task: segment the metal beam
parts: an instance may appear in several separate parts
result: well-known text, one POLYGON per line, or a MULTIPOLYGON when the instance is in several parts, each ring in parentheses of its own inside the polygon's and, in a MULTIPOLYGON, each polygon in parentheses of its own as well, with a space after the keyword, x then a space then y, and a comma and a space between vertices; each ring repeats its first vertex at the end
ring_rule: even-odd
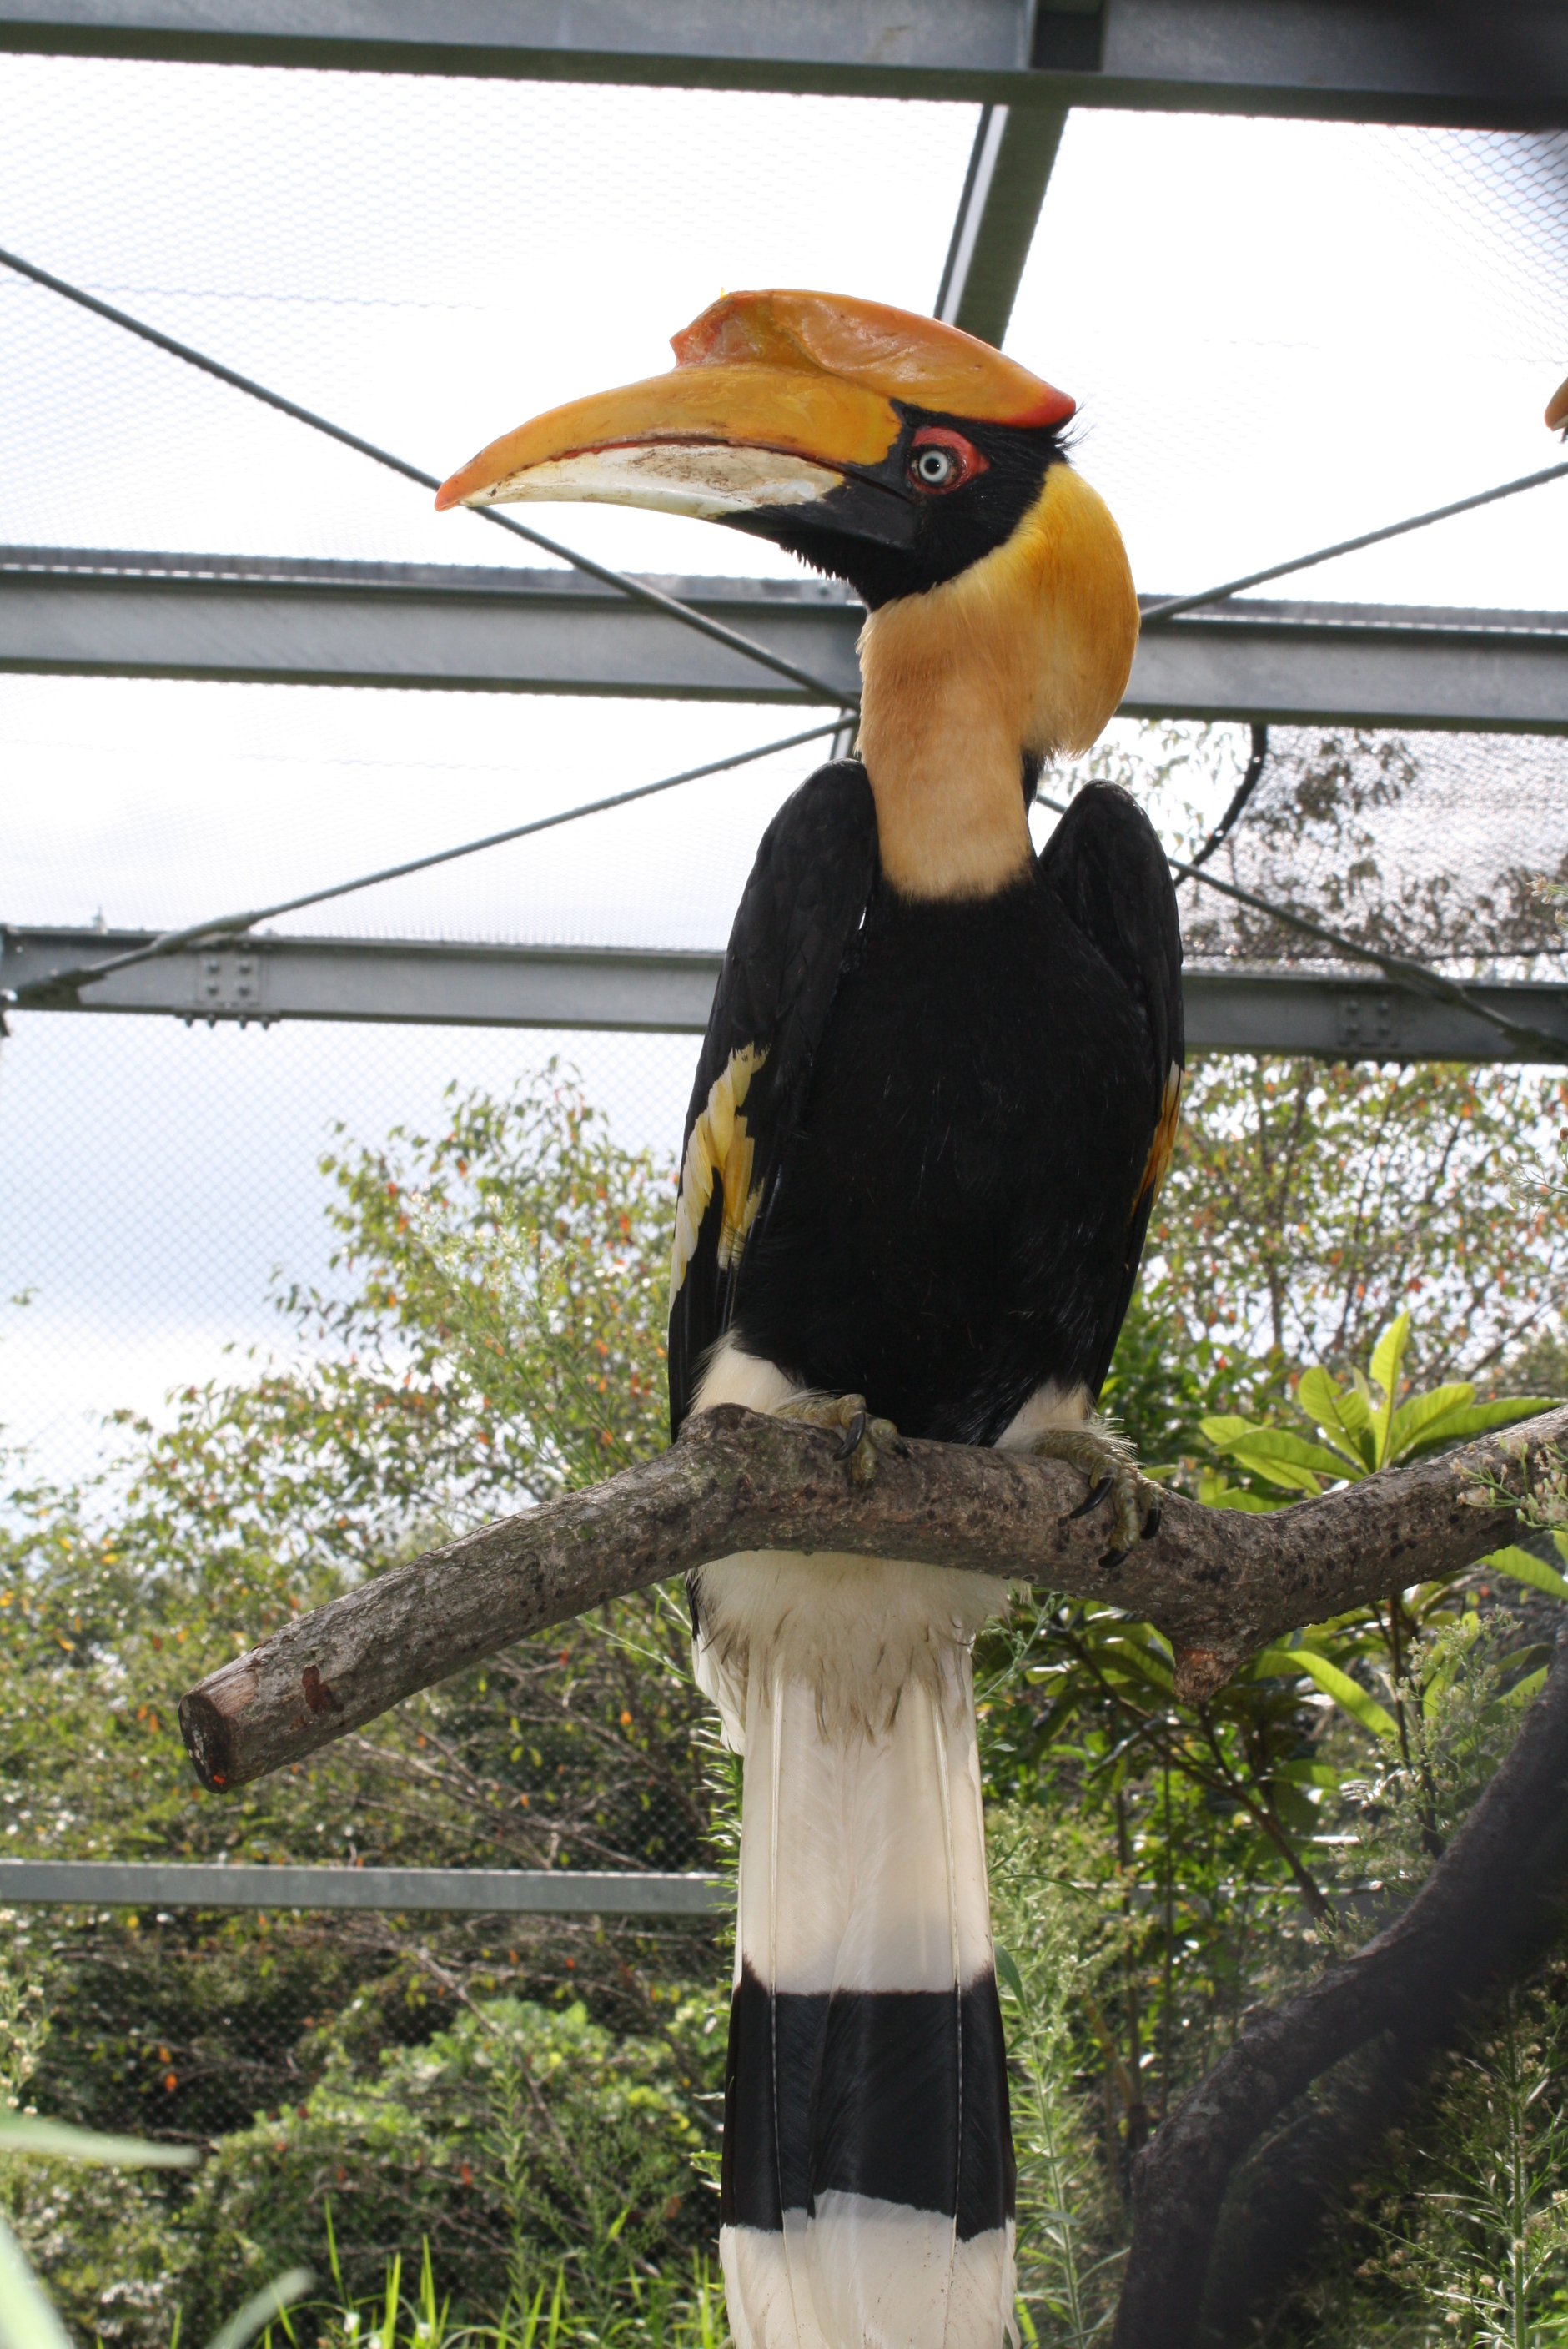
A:
MULTIPOLYGON (((805 692, 657 613, 570 572, 27 548, 0 549, 0 670, 412 688, 805 702, 805 692)), ((1140 646, 1123 714, 1568 733, 1568 615, 1244 600, 1151 627, 1140 646)), ((812 581, 681 578, 660 583, 851 695, 859 685, 854 646, 864 614, 835 584, 812 581)))
MULTIPOLYGON (((562 570, 375 564, 67 549, 0 548, 0 670, 511 691, 538 691, 804 702, 804 690, 659 613, 577 573, 562 570)), ((864 614, 833 582, 707 578, 660 583, 854 698, 860 688, 853 644, 864 614)))
POLYGON ((0 0, 0 47, 54 52, 370 70, 986 100, 1006 104, 1089 105, 1486 126, 1562 121, 1568 108, 1568 16, 1558 0, 1494 0, 1483 13, 1465 0, 773 0, 761 8, 723 0, 0 0))
POLYGON ((428 1910, 566 1915, 705 1916, 733 1907, 731 1889, 722 1878, 695 1874, 180 1863, 108 1863, 0 1859, 0 1906, 72 1905, 176 1908, 387 1911, 428 1910))
MULTIPOLYGON (((186 1020, 264 1025, 295 1019, 701 1033, 721 964, 717 954, 262 936, 244 944, 172 955, 123 970, 70 999, 39 1009, 171 1015, 186 1020)), ((1470 1012, 1365 974, 1190 968, 1183 976, 1188 1040, 1194 1050, 1304 1054, 1341 1061, 1428 1060, 1504 1061, 1532 1057, 1511 1039, 1470 1012)), ((150 934, 0 926, 0 988, 13 988, 87 960, 147 944, 150 934)), ((1491 1006, 1560 1038, 1568 1061, 1568 982, 1476 984, 1470 991, 1491 1006)))
MULTIPOLYGON (((284 1019, 699 1033, 705 1029, 721 960, 716 954, 344 939, 262 937, 243 944, 182 952, 129 968, 84 992, 83 1001, 48 1008, 110 1012, 165 1013, 188 1019, 270 1023, 284 1019)), ((0 988, 13 988, 75 963, 136 949, 151 934, 0 926, 0 988)))
POLYGON ((1550 734, 1568 733, 1568 612, 1516 612, 1268 601, 1247 596, 1150 628, 1140 640, 1121 714, 1429 729, 1550 734))
POLYGON ((1004 342, 1067 119, 1066 109, 987 106, 982 111, 935 305, 935 316, 998 347, 1004 342))

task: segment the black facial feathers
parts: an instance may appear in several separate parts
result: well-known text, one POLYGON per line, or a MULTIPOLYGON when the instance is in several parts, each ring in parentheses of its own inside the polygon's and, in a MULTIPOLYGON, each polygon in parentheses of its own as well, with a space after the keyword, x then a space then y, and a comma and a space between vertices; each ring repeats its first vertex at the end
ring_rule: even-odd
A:
POLYGON ((810 505, 763 508, 733 518, 731 526, 766 537, 823 573, 846 580, 870 608, 928 590, 954 577, 1006 541, 1037 497, 1049 466, 1065 459, 1064 428, 1025 428, 976 422, 896 403, 903 429, 891 451, 876 467, 852 469, 841 486, 810 505), (933 429, 962 437, 984 460, 983 468, 960 486, 933 495, 922 487, 913 470, 917 435, 933 429))

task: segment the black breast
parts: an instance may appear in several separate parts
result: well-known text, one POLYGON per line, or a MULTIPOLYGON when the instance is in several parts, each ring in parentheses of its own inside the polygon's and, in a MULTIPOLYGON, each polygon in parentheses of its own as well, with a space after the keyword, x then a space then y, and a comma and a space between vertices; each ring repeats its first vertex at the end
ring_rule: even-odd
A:
POLYGON ((994 1442, 1031 1391, 1046 1379, 1100 1386, 1127 1293, 1130 1213, 1150 1145, 1149 1098, 1160 1089, 1148 1025, 1130 987, 1069 919, 1055 891, 1037 875, 999 897, 969 904, 917 904, 878 894, 846 960, 796 1128, 782 1147, 778 1190, 748 1249, 734 1328, 744 1346, 822 1390, 859 1392, 906 1433, 964 1442, 994 1442))

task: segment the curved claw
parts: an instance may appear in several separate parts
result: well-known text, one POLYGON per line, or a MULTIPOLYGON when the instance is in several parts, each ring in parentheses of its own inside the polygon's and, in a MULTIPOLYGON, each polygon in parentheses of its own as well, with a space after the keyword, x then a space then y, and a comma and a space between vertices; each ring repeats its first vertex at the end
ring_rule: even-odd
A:
POLYGON ((1130 1555, 1130 1546, 1107 1551, 1101 1556, 1098 1562, 1101 1571, 1112 1571, 1119 1568, 1130 1555))
POLYGON ((1084 1500, 1068 1514, 1068 1521, 1071 1522, 1084 1517, 1101 1503, 1112 1490, 1113 1477, 1109 1474, 1091 1485, 1084 1500))
POLYGON ((1141 1538, 1146 1541, 1154 1539, 1159 1534, 1162 1520, 1162 1503, 1156 1499, 1144 1520, 1141 1531, 1141 1538))
POLYGON ((840 1461, 848 1459, 857 1451, 866 1433, 868 1413, 862 1409, 855 1412, 846 1425, 840 1442, 835 1450, 834 1457, 840 1461))

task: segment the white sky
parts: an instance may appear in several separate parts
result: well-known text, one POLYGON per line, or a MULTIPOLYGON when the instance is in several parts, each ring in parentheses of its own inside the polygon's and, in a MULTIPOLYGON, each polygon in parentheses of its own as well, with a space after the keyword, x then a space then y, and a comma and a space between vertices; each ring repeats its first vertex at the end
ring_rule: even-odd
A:
MULTIPOLYGON (((924 308, 934 298, 976 117, 968 107, 0 58, 0 241, 439 472, 543 405, 666 365, 666 337, 727 285, 817 284, 924 308)), ((1113 502, 1145 589, 1183 590, 1551 462, 1540 410, 1568 366, 1568 140, 1084 113, 1068 122, 1008 347, 1081 400, 1081 465, 1113 502)), ((547 1052, 548 1039, 338 1030, 208 1035, 159 1023, 31 1016, 0 1051, 0 1298, 30 1287, 36 1301, 0 1322, 0 1416, 59 1469, 87 1457, 93 1413, 211 1369, 225 1340, 264 1336, 267 1273, 320 1270, 318 1147, 334 1114, 366 1135, 430 1112, 449 1075, 498 1083, 547 1052)), ((432 847, 793 730, 795 713, 758 708, 0 678, 5 837, 0 919, 144 924, 189 919, 432 847)), ((424 494, 0 272, 0 542, 488 563, 540 561, 470 515, 435 517, 424 494)), ((305 917, 303 926, 366 933, 718 945, 762 823, 811 760, 803 754, 305 917)), ((1274 593, 1358 600, 1561 606, 1566 489, 1557 484, 1481 516, 1311 574, 1274 593)), ((600 508, 534 512, 533 519, 586 550, 635 570, 788 572, 762 543, 699 524, 600 508)), ((631 1134, 676 1145, 692 1044, 580 1038, 569 1047, 631 1134)))

